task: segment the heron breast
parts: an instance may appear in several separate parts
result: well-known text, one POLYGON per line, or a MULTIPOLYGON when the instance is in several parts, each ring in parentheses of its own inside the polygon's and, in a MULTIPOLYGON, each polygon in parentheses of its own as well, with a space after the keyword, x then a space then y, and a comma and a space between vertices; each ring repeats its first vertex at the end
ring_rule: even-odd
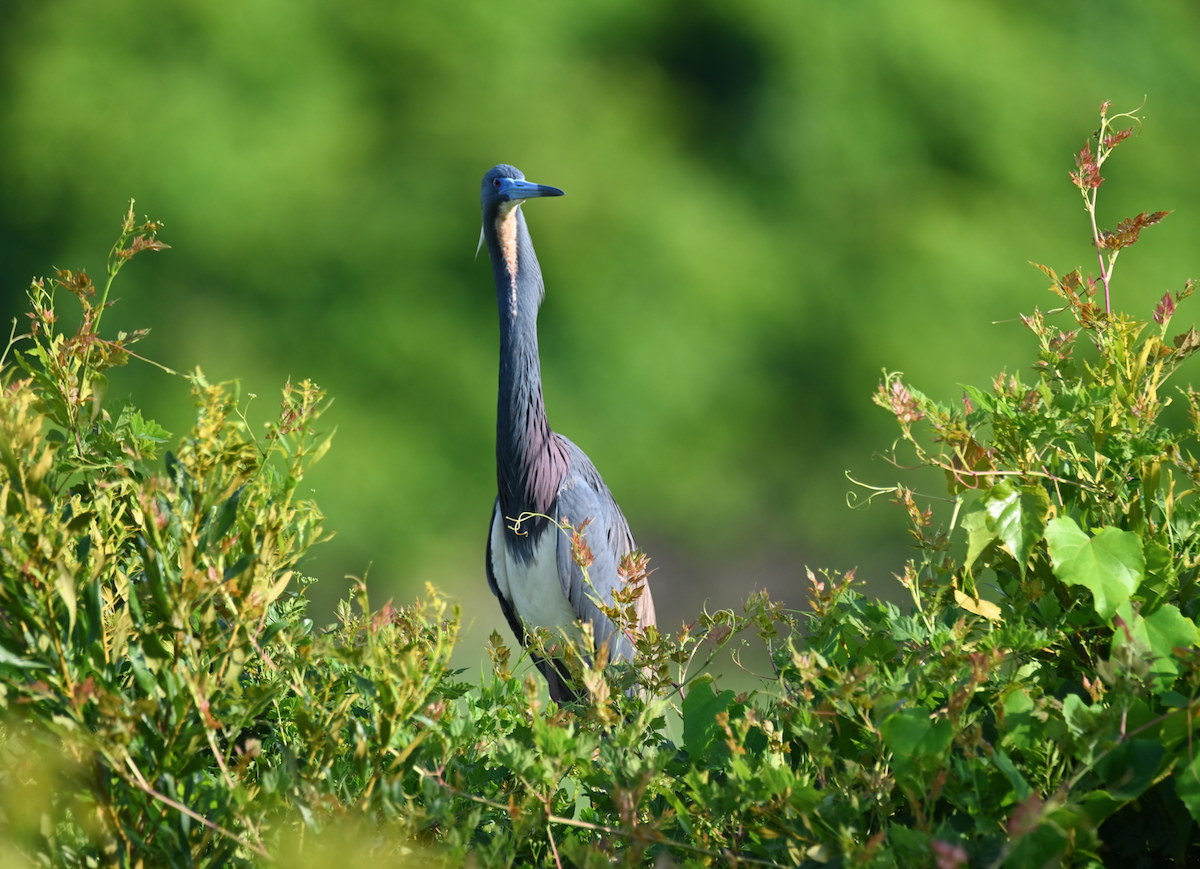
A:
POLYGON ((545 529, 533 550, 532 558, 527 561, 512 553, 507 544, 507 533, 501 512, 497 509, 494 515, 491 533, 491 551, 493 574, 500 592, 513 606, 519 617, 531 628, 545 627, 556 634, 563 628, 577 638, 580 629, 577 617, 563 592, 558 571, 557 547, 560 533, 552 526, 545 529))

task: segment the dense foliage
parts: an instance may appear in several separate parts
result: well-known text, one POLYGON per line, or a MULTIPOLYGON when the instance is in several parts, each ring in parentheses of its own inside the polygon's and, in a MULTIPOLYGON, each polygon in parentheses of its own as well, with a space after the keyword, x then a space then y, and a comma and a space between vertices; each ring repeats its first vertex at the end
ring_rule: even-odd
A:
MULTIPOLYGON (((1189 418, 1170 424, 1166 379, 1200 347, 1195 327, 1172 334, 1171 321, 1193 285, 1164 296, 1148 322, 1111 310, 1116 256, 1165 214, 1139 214, 1109 233, 1094 227, 1101 166, 1127 135, 1132 115, 1106 115, 1099 131, 1079 154, 1074 178, 1093 222, 1100 277, 1047 272, 1062 307, 1024 318, 1040 345, 1030 384, 1006 374, 947 408, 887 373, 876 400, 894 413, 920 464, 945 471, 949 522, 940 526, 922 497, 904 486, 879 490, 907 512, 918 553, 898 577, 913 597, 909 611, 858 594, 851 575, 809 573, 810 612, 798 616, 759 594, 742 612, 705 613, 670 637, 652 628, 636 637, 639 661, 611 665, 585 647, 570 658, 588 699, 567 709, 546 703, 540 680, 493 634, 491 671, 476 688, 448 666, 459 622, 434 590, 413 606, 372 608, 362 587, 326 630, 306 618, 304 553, 323 538, 321 513, 299 486, 333 434, 317 432, 324 396, 312 383, 284 387, 279 419, 256 435, 235 390, 191 374, 197 424, 165 454, 170 435, 129 405, 106 407, 106 370, 127 361, 136 333, 105 340, 100 331, 113 279, 133 254, 160 247, 157 225, 127 216, 101 295, 82 272, 32 285, 32 330, 0 373, 0 703, 6 711, 0 800, 6 857, 63 866, 205 866, 334 861, 501 866, 715 865, 916 867, 1186 865, 1200 857, 1200 761, 1191 747, 1200 697, 1197 573, 1200 568, 1200 394, 1184 388, 1189 418), (705 670, 716 656, 757 635, 774 669, 745 695, 722 689, 705 670), (74 334, 57 329, 60 294, 76 295, 83 313, 74 334)), ((627 628, 630 591, 609 613, 627 628)))
MULTIPOLYGON (((892 510, 842 511, 846 467, 864 476, 872 452, 892 437, 890 420, 865 400, 883 366, 898 368, 942 401, 1024 359, 1025 331, 990 323, 1040 304, 1044 289, 1025 261, 1080 263, 1088 252, 1060 166, 1103 97, 1152 101, 1139 156, 1106 195, 1121 217, 1142 202, 1177 212, 1142 244, 1153 249, 1129 264, 1121 306, 1139 312, 1190 269, 1200 223, 1200 173, 1188 172, 1200 134, 1200 15, 1194 0, 1152 2, 895 0, 620 0, 568 5, 551 0, 434 4, 371 0, 184 0, 148 8, 137 0, 6 0, 0 13, 0 324, 24 309, 24 286, 51 263, 100 273, 113 219, 130 195, 168 219, 174 250, 121 276, 122 304, 105 316, 111 330, 153 325, 142 355, 268 397, 288 378, 314 377, 331 395, 339 445, 306 478, 338 534, 319 551, 321 582, 309 590, 318 622, 331 619, 344 575, 371 567, 372 590, 410 601, 430 578, 463 601, 465 618, 479 625, 494 603, 476 596, 479 536, 493 501, 498 317, 489 265, 472 259, 479 233, 478 181, 489 166, 507 161, 568 194, 527 214, 547 284, 540 343, 549 422, 592 456, 660 570, 656 604, 674 626, 694 610, 690 594, 735 607, 754 586, 801 604, 787 578, 803 563, 855 568, 872 594, 887 593, 905 545, 892 510)), ((191 425, 189 395, 144 365, 113 373, 112 396, 135 395, 141 412, 176 433, 191 425)), ((459 656, 484 659, 485 629, 462 636, 459 656)))

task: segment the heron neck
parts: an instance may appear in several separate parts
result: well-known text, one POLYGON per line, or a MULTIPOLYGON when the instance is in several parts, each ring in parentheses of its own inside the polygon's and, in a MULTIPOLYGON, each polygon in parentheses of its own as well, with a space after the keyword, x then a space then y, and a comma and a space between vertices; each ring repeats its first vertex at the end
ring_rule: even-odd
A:
MULTIPOLYGON (((500 325, 500 356, 497 425, 497 469, 500 503, 505 516, 513 519, 523 513, 548 513, 567 465, 564 451, 550 430, 544 405, 537 337, 537 315, 544 293, 542 275, 520 208, 514 211, 509 248, 501 232, 487 233, 495 277, 500 325), (510 274, 510 264, 516 262, 516 275, 510 274)), ((533 530, 540 532, 545 520, 535 520, 533 530)))

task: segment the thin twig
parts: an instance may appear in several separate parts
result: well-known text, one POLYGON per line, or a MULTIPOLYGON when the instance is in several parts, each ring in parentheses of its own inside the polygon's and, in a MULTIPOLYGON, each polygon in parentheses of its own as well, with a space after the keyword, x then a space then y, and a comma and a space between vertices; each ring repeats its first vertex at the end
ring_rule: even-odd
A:
POLYGON ((179 376, 179 373, 168 367, 148 358, 135 353, 124 346, 95 336, 94 341, 97 343, 106 345, 110 347, 121 351, 136 359, 154 366, 167 373, 172 375, 179 376))
POLYGON ((548 822, 546 827, 548 838, 557 869, 562 869, 562 865, 555 842, 550 825, 548 822))
POLYGON ((229 789, 232 791, 236 789, 236 785, 232 777, 224 758, 217 745, 214 737, 212 728, 205 726, 205 733, 211 750, 216 761, 224 776, 229 789))
POLYGON ((25 338, 32 337, 28 334, 16 335, 16 331, 18 323, 18 320, 15 316, 12 321, 12 325, 8 342, 2 354, 0 354, 0 368, 2 368, 9 352, 17 341, 25 338))
POLYGON ((134 775, 134 784, 154 799, 177 810, 215 832, 236 842, 243 847, 274 863, 274 859, 270 853, 260 846, 249 842, 235 833, 218 825, 182 804, 162 794, 146 783, 140 771, 130 758, 126 757, 127 762, 134 775))
MULTIPOLYGON (((547 814, 547 824, 555 823, 626 838, 632 841, 639 841, 672 847, 698 854, 725 859, 735 864, 744 863, 781 869, 785 869, 784 865, 764 859, 735 854, 729 851, 715 851, 668 839, 654 831, 656 835, 650 836, 640 833, 555 815, 547 814)), ((489 807, 509 812, 511 806, 462 791, 445 782, 440 770, 436 771, 427 770, 419 767, 413 769, 424 777, 428 778, 452 794, 489 807)))

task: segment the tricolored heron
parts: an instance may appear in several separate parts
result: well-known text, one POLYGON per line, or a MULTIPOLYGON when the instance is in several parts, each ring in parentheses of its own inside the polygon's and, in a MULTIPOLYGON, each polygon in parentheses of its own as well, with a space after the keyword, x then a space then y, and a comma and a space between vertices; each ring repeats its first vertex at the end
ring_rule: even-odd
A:
MULTIPOLYGON (((607 643, 610 659, 632 659, 633 645, 600 610, 590 595, 597 595, 611 606, 613 592, 623 585, 617 568, 636 545, 620 508, 588 456, 568 439, 550 429, 543 400, 536 320, 544 295, 543 278, 521 207, 527 199, 563 195, 563 190, 527 181, 516 167, 501 164, 486 172, 481 186, 482 234, 492 263, 500 322, 500 359, 496 449, 498 490, 487 542, 486 565, 488 581, 515 636, 525 645, 528 631, 540 627, 578 637, 580 622, 591 622, 597 647, 607 643), (583 533, 594 558, 587 572, 593 589, 585 588, 583 572, 573 557, 570 539, 544 516, 576 525, 589 521, 583 533), (516 519, 532 513, 515 531, 516 519)), ((538 658, 537 665, 548 680, 551 698, 563 703, 577 697, 554 662, 538 658)), ((636 603, 639 628, 655 624, 654 604, 648 586, 636 603)))

